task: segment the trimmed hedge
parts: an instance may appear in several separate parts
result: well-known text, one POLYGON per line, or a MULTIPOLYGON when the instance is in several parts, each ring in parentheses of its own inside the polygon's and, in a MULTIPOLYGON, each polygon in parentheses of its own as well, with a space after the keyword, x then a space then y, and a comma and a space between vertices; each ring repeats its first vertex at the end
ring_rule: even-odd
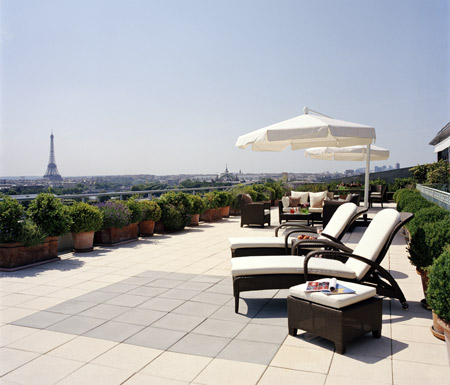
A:
POLYGON ((450 248, 447 248, 434 262, 429 271, 429 279, 427 293, 427 302, 438 316, 448 322, 450 322, 450 248))

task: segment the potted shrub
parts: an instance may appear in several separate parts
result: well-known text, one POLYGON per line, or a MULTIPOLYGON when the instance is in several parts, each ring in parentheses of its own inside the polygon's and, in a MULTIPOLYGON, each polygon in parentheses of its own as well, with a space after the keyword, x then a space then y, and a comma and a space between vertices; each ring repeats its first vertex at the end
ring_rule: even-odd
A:
POLYGON ((206 205, 206 209, 202 214, 200 217, 200 220, 208 222, 210 222, 220 217, 220 209, 218 215, 217 214, 217 209, 219 209, 219 203, 217 198, 217 194, 214 190, 213 192, 209 192, 204 195, 205 205, 206 205))
MULTIPOLYGON (((443 251, 446 245, 450 243, 450 216, 445 216, 444 219, 434 222, 430 222, 430 218, 425 215, 427 212, 421 212, 428 209, 423 209, 418 212, 423 222, 416 220, 409 229, 411 238, 408 247, 410 262, 415 266, 417 271, 421 276, 424 293, 426 293, 428 281, 428 268, 432 265, 434 261, 443 251)), ((422 304, 426 307, 428 307, 425 300, 422 300, 422 304)))
POLYGON ((230 214, 230 207, 232 203, 233 197, 231 193, 227 191, 221 191, 217 193, 217 197, 218 205, 220 209, 220 214, 222 218, 228 218, 230 214))
POLYGON ((101 245, 115 245, 130 241, 137 239, 137 231, 134 226, 130 226, 132 215, 132 213, 128 206, 125 202, 121 201, 110 200, 96 205, 102 213, 103 217, 103 221, 102 228, 94 234, 94 243, 101 245))
POLYGON ((25 219, 25 211, 22 205, 16 200, 2 194, 0 204, 0 269, 5 271, 14 270, 32 264, 50 260, 57 258, 57 241, 53 238, 48 238, 46 233, 30 219, 25 219))
POLYGON ((155 223, 160 220, 161 216, 161 209, 158 204, 154 201, 148 200, 140 200, 139 203, 141 207, 142 213, 142 219, 139 225, 139 232, 141 236, 152 236, 154 232, 155 223))
POLYGON ((171 191, 162 195, 158 201, 158 203, 161 208, 162 212, 162 219, 165 229, 169 231, 178 231, 184 229, 185 226, 190 223, 190 217, 189 213, 191 209, 189 200, 188 195, 182 192, 175 193, 171 191))
POLYGON ((95 232, 101 229, 103 222, 103 217, 101 212, 98 208, 86 203, 78 202, 80 203, 74 203, 69 209, 69 211, 72 222, 70 229, 72 233, 74 252, 85 252, 93 250, 94 234, 95 232))
POLYGON ((125 201, 131 213, 131 217, 129 227, 130 227, 130 231, 133 236, 133 238, 137 238, 139 230, 138 229, 138 225, 139 223, 142 219, 143 215, 141 206, 135 197, 134 197, 130 199, 126 201, 125 201))
POLYGON ((427 300, 437 317, 438 322, 444 331, 449 363, 450 365, 450 303, 449 299, 450 287, 450 248, 448 247, 434 262, 430 269, 429 276, 429 283, 427 293, 427 300))
POLYGON ((200 214, 201 214, 205 211, 206 207, 206 203, 205 202, 200 196, 196 195, 189 195, 188 198, 190 200, 191 206, 190 212, 191 220, 190 225, 194 226, 198 226, 199 222, 200 214))

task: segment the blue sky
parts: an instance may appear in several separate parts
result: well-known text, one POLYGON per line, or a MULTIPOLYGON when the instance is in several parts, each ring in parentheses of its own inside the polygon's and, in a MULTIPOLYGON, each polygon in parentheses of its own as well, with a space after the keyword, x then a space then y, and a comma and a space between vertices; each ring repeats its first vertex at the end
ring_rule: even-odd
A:
POLYGON ((450 2, 446 0, 425 1, 411 0, 314 0, 240 0, 236 1, 190 0, 32 0, 1 0, 1 99, 0 176, 44 175, 48 161, 50 132, 54 131, 57 163, 61 175, 221 173, 227 164, 231 172, 306 172, 337 171, 365 166, 357 162, 333 162, 305 159, 303 150, 274 153, 260 153, 234 147, 238 135, 302 114, 304 105, 336 118, 374 126, 377 132, 377 145, 392 150, 388 161, 374 162, 372 166, 399 163, 403 167, 434 161, 433 147, 427 144, 450 119, 450 2))

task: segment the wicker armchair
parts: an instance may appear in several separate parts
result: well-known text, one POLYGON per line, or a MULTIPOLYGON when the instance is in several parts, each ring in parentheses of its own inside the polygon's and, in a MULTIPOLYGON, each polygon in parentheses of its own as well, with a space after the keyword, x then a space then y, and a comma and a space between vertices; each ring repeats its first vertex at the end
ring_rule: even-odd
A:
POLYGON ((372 203, 376 201, 381 203, 381 207, 383 207, 384 196, 386 191, 386 186, 380 185, 376 185, 370 193, 369 199, 370 207, 372 207, 372 203))
POLYGON ((270 203, 257 202, 253 202, 251 196, 247 194, 243 194, 239 196, 241 212, 241 228, 244 225, 258 225, 263 227, 266 222, 270 227, 270 203))

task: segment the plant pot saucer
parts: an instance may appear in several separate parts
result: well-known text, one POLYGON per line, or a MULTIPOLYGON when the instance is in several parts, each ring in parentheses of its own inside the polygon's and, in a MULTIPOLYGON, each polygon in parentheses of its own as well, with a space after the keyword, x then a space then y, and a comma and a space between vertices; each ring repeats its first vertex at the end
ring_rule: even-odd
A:
POLYGON ((430 328, 431 332, 434 336, 435 337, 441 340, 445 341, 445 334, 440 332, 436 330, 435 330, 434 326, 431 326, 430 328))

